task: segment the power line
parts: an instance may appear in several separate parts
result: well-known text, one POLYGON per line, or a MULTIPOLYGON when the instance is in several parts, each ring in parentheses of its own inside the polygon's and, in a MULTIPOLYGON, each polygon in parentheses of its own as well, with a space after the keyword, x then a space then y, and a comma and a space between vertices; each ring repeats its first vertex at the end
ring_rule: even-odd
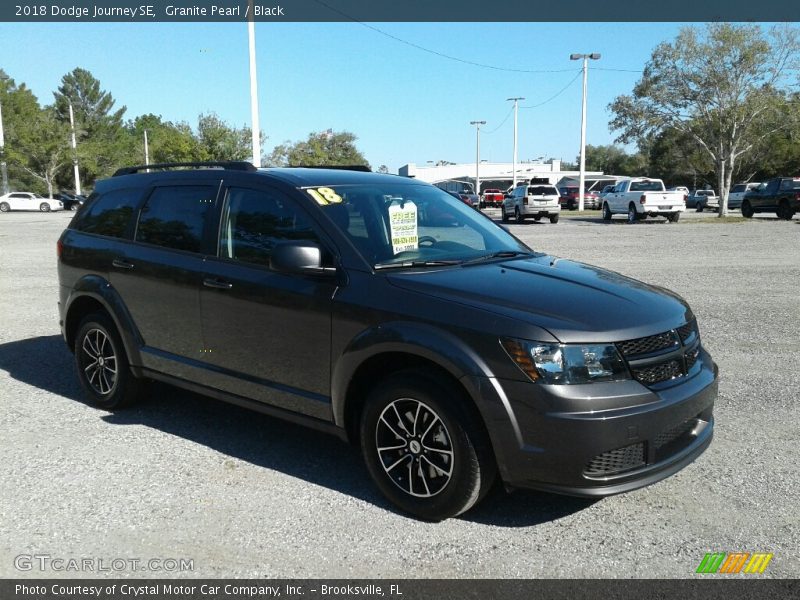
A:
POLYGON ((513 111, 513 107, 512 105, 510 109, 503 120, 497 127, 490 131, 486 131, 482 132, 486 135, 487 134, 491 134, 499 130, 504 124, 508 119, 513 111))
POLYGON ((605 71, 618 72, 637 73, 641 73, 644 71, 641 69, 636 70, 628 69, 609 68, 603 67, 593 67, 592 70, 595 71, 605 71))
POLYGON ((518 107, 526 109, 539 107, 550 102, 559 96, 571 86, 578 78, 582 73, 582 69, 579 69, 573 79, 557 93, 546 100, 540 103, 533 105, 526 106, 522 106, 518 107))
POLYGON ((551 69, 547 70, 539 69, 522 69, 502 67, 477 62, 464 59, 430 49, 409 41, 403 39, 364 22, 360 21, 320 0, 313 0, 321 5, 353 22, 395 41, 433 55, 460 63, 487 69, 505 72, 524 73, 552 73, 571 72, 573 69, 551 69))

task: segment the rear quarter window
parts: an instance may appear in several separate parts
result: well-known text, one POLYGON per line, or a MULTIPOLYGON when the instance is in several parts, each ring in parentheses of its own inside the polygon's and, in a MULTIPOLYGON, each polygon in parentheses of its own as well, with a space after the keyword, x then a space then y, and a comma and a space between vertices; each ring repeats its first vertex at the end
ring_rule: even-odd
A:
POLYGON ((84 210, 79 213, 73 228, 82 232, 119 238, 124 238, 141 196, 141 189, 120 189, 93 196, 88 199, 84 210))
POLYGON ((216 196, 216 188, 211 186, 163 186, 155 189, 142 208, 136 234, 136 241, 174 249, 195 252, 201 252, 206 215, 216 196))

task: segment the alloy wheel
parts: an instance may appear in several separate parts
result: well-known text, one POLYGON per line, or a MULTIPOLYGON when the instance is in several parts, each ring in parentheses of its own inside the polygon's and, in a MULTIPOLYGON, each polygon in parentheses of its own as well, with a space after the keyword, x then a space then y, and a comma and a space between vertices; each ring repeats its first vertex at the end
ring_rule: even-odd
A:
POLYGON ((82 345, 83 370, 86 380, 96 393, 103 395, 109 394, 114 388, 117 376, 117 358, 113 346, 106 333, 96 328, 88 331, 84 337, 82 345))
POLYGON ((453 475, 453 444, 446 426, 437 413, 427 404, 411 398, 401 398, 389 403, 381 413, 376 426, 376 445, 379 461, 391 481, 404 492, 414 497, 427 498, 437 495, 446 488, 453 475))

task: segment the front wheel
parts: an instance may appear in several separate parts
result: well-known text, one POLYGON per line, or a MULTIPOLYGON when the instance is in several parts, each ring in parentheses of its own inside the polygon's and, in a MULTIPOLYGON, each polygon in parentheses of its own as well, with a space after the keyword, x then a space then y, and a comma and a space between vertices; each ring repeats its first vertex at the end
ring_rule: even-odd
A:
POLYGON ((741 212, 743 217, 748 218, 752 218, 754 214, 754 211, 749 201, 743 201, 741 208, 741 212))
POLYGON ((495 478, 496 466, 486 435, 476 415, 466 405, 467 400, 455 385, 425 371, 407 370, 392 375, 370 393, 362 415, 360 429, 362 452, 370 475, 386 497, 403 511, 425 520, 438 521, 463 513, 474 505, 490 488, 495 478))
POLYGON ((611 221, 612 217, 612 214, 609 207, 608 203, 604 203, 602 209, 602 219, 605 221, 611 221))
POLYGON ((95 313, 87 315, 80 324, 74 344, 74 355, 79 379, 90 400, 99 407, 111 410, 127 406, 135 402, 144 390, 144 382, 133 375, 130 370, 127 356, 121 339, 111 319, 104 313, 95 313))
POLYGON ((0 212, 9 212, 10 210, 10 206, 8 203, 4 202, 0 203, 0 212))
POLYGON ((51 209, 49 204, 47 203, 41 203, 39 207, 39 210, 42 212, 49 212, 51 209))
POLYGON ((699 201, 696 206, 696 212, 701 213, 703 212, 703 206, 699 201))
POLYGON ((509 222, 509 218, 506 212, 505 207, 503 204, 501 207, 501 220, 504 224, 509 222))
POLYGON ((80 205, 76 202, 70 205, 69 210, 73 211, 77 211, 79 206, 80 205))

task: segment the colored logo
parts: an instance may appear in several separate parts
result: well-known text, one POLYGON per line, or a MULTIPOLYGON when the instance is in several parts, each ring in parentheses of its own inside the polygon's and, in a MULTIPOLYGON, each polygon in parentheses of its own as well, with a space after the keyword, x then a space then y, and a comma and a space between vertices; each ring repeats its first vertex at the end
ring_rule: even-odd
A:
POLYGON ((759 574, 764 572, 773 557, 773 553, 755 553, 740 552, 736 553, 706 553, 696 571, 698 573, 712 574, 721 573, 746 573, 759 574))

